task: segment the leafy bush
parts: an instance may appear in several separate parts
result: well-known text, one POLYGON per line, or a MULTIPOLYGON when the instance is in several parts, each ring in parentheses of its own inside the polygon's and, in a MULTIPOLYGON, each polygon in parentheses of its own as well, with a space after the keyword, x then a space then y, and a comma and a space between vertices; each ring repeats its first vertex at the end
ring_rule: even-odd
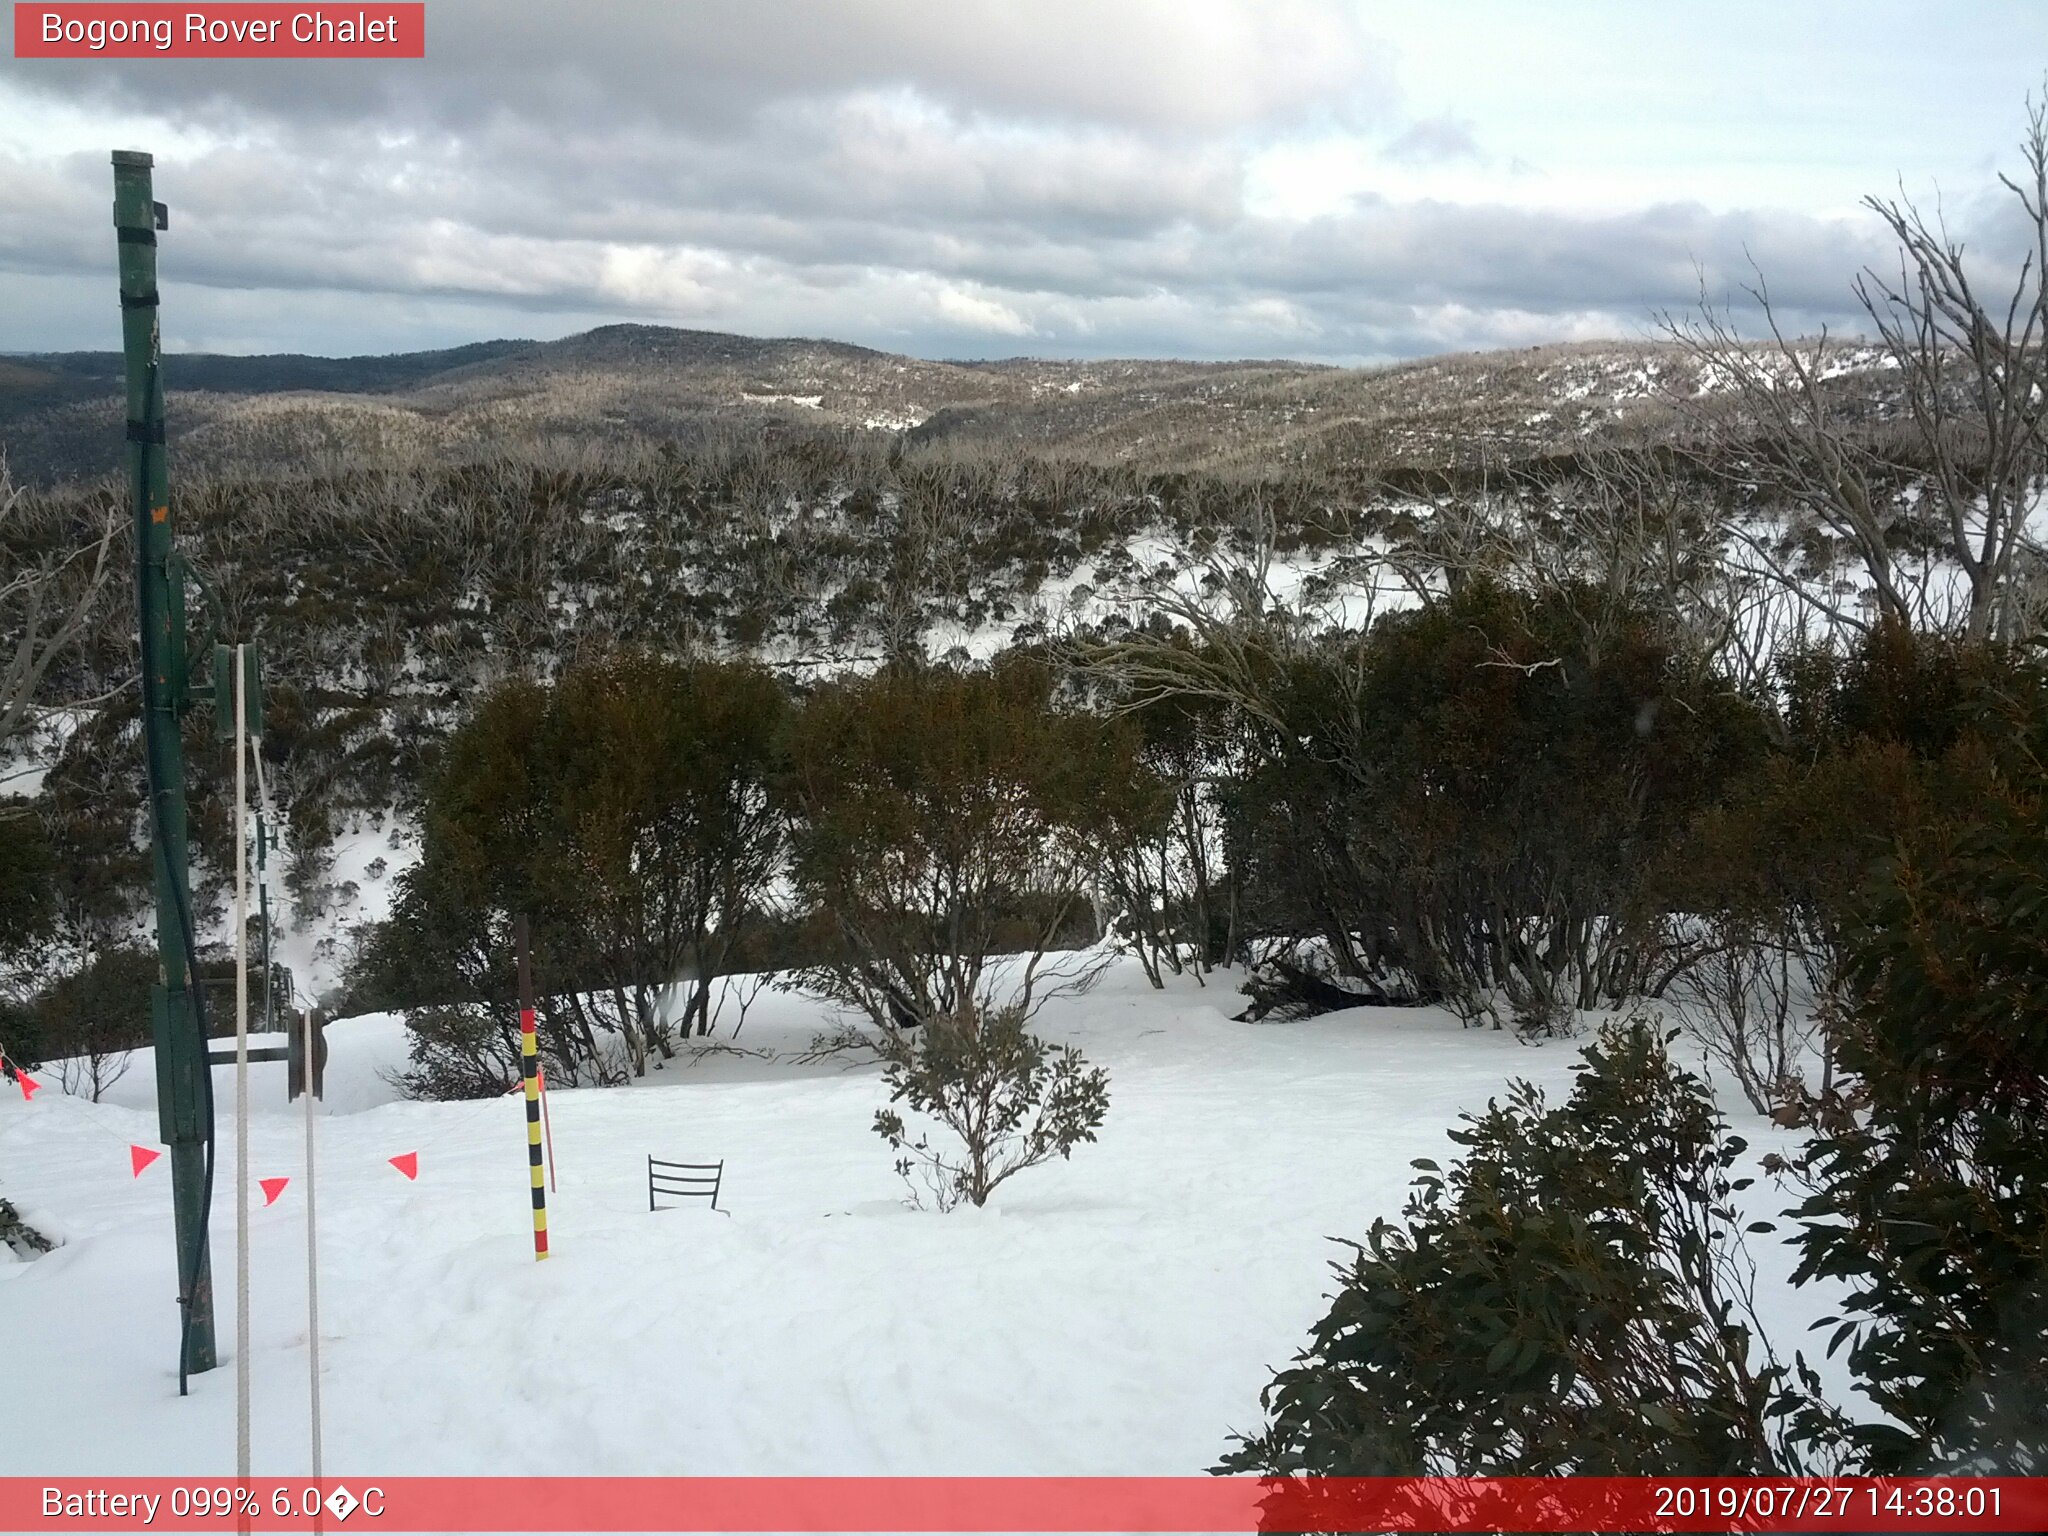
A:
POLYGON ((1861 742, 1898 745, 1916 760, 1933 761, 2004 720, 2040 718, 2048 681, 2037 661, 2011 646, 1912 631, 1896 620, 1886 619, 1844 651, 1808 650, 1789 656, 1783 668, 1787 733, 1791 747, 1803 755, 1817 756, 1861 742))
POLYGON ((0 807, 0 982, 6 979, 14 963, 51 927, 55 865, 40 820, 9 807, 0 807))
POLYGON ((1037 662, 1011 658, 986 671, 904 664, 820 689, 797 713, 784 796, 792 814, 793 884, 816 924, 827 958, 808 974, 816 989, 862 1012, 886 1035, 951 1017, 972 1022, 1010 1008, 1027 1014, 1049 994, 1092 981, 1103 955, 1062 949, 1123 802, 1158 803, 1158 785, 1138 762, 1134 735, 1117 721, 1052 707, 1050 673, 1037 662))
POLYGON ((66 1093, 80 1093, 95 1101, 128 1070, 133 1049, 150 1043, 152 1030, 151 993, 160 968, 155 953, 135 947, 113 947, 96 954, 86 967, 53 981, 33 1001, 42 1048, 48 1059, 61 1059, 60 1082, 66 1093))
POLYGON ((580 1070, 603 1080, 614 1070, 600 1040, 619 1036, 631 1071, 644 1074, 652 1049, 672 1055, 668 993, 682 989, 681 1027, 709 1033, 713 984, 730 967, 780 868, 784 823, 770 798, 785 704, 779 684, 755 666, 623 654, 575 664, 552 687, 516 678, 489 692, 453 737, 428 788, 423 863, 401 882, 391 924, 371 936, 355 981, 372 994, 420 982, 405 1002, 495 1004, 496 1030, 486 1035, 450 1019, 432 1020, 434 1056, 492 1046, 469 1069, 482 1082, 497 1070, 510 988, 508 933, 513 913, 530 919, 536 972, 561 1023, 548 1033, 567 1082, 580 1070))
POLYGON ((34 1010, 25 1005, 0 998, 0 1081, 12 1086, 17 1071, 30 1071, 40 1066, 45 1056, 38 1018, 34 1010))
POLYGON ((874 1128, 900 1156, 896 1170, 908 1181, 919 1171, 941 1211, 965 1201, 981 1207, 998 1186, 1015 1174, 1058 1157, 1067 1160, 1076 1144, 1094 1141, 1108 1106, 1107 1076, 1070 1045, 1056 1050, 1025 1030, 1023 1012, 1012 1007, 980 1019, 964 1014, 932 1020, 913 1037, 891 1036, 883 1048, 890 1099, 936 1121, 955 1136, 960 1147, 933 1147, 928 1134, 914 1134, 896 1109, 878 1110, 874 1128))
POLYGON ((1660 916, 1644 878, 1651 861, 1765 742, 1761 715, 1726 685, 1703 679, 1651 618, 1579 587, 1525 594, 1476 580, 1424 609, 1385 616, 1367 632, 1278 647, 1252 643, 1239 688, 1258 729, 1256 758, 1228 794, 1230 858, 1248 907, 1251 931, 1321 938, 1340 972, 1397 991, 1442 996, 1477 1018, 1509 1012, 1549 1031, 1580 1009, 1639 992, 1666 946, 1660 916))
POLYGON ((449 1005, 415 1009, 407 1013, 408 1066, 390 1075, 392 1082, 411 1098, 441 1101, 495 1098, 506 1093, 522 1078, 523 1068, 516 1023, 480 1005, 449 1005))
MULTIPOLYGON (((1671 999, 1733 1073, 1760 1112, 1790 1108, 1803 1100, 1807 1020, 1839 1017, 1847 928, 1864 920, 1861 893, 1875 870, 1900 842, 1972 823, 2013 775, 2031 773, 2024 742, 2030 721, 2048 718, 2048 679, 2039 663, 2010 648, 1915 634, 1887 622, 1845 651, 1796 654, 1783 663, 1783 736, 1771 754, 1726 785, 1722 802, 1701 814, 1668 853, 1654 880, 1664 906, 1692 916, 1694 944, 1671 999)), ((1835 1070, 1830 1028, 1821 1030, 1823 1094, 1835 1070)))
POLYGON ((1270 1425, 1227 1457, 1221 1470, 1278 1475, 1710 1475, 1802 1471, 1826 1440, 1829 1420, 1803 1362, 1789 1370, 1774 1359, 1749 1303, 1752 1276, 1730 1197, 1746 1183, 1729 1175, 1744 1143, 1728 1134, 1703 1083, 1670 1061, 1658 1032, 1637 1018, 1602 1031, 1566 1104, 1553 1109, 1525 1082, 1451 1135, 1468 1153, 1446 1173, 1424 1160, 1400 1228, 1376 1221, 1306 1349, 1265 1391, 1270 1425))
POLYGON ((51 1251, 55 1245, 49 1238, 21 1218, 19 1213, 10 1201, 0 1197, 0 1247, 9 1250, 21 1259, 30 1259, 51 1251))
POLYGON ((1105 842, 1100 868, 1104 890, 1116 907, 1119 935, 1155 988, 1164 986, 1162 971, 1203 975, 1226 958, 1230 943, 1219 809, 1211 784, 1224 768, 1228 750, 1228 716, 1212 699, 1170 693, 1141 703, 1123 716, 1140 733, 1140 757, 1157 794, 1122 794, 1115 828, 1105 842))
POLYGON ((1779 751, 1728 787, 1725 802, 1701 814, 1651 877, 1665 905, 1684 916, 1688 937, 1673 965, 1667 1004, 1730 1074, 1759 1113, 1796 1112, 1806 1096, 1805 1073, 1818 1046, 1825 1092, 1835 1067, 1826 1022, 1836 1014, 1844 925, 1858 889, 1896 836, 1932 814, 1935 775, 1899 744, 1861 741, 1808 758, 1779 751))
MULTIPOLYGON (((1849 930, 1840 1059, 1870 1099, 1870 1118, 1818 1141, 1803 1164, 1813 1189, 1802 1207, 1800 1280, 1819 1278, 1846 1285, 1846 1315, 1833 1334, 1873 1400, 1894 1422, 1859 1424, 1853 1434, 1872 1471, 2041 1475, 2048 1465, 2048 1173, 2048 774, 2036 765, 1987 792, 1963 824, 1935 824, 1905 838, 1849 930)), ((2036 730, 2032 747, 2048 746, 2048 730, 2036 730)))

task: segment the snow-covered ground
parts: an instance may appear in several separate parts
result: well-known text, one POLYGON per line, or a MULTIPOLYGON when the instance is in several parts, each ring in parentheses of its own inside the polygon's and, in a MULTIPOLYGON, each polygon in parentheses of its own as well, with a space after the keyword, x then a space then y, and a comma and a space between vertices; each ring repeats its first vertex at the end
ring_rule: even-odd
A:
MULTIPOLYGON (((883 1097, 874 1068, 788 1061, 825 1020, 817 1004, 785 992, 759 998, 732 1053, 671 1062, 642 1086, 549 1094, 560 1189, 550 1200, 551 1260, 533 1262, 522 1107, 516 1099, 443 1105, 400 1102, 379 1074, 403 1057, 403 1029, 388 1015, 332 1026, 331 1094, 318 1121, 324 1419, 329 1474, 1166 1474, 1200 1472, 1259 1418, 1258 1392, 1322 1312, 1338 1238, 1398 1214, 1414 1157, 1454 1155, 1444 1131, 1518 1075, 1562 1093, 1578 1056, 1569 1042, 1532 1048, 1429 1009, 1349 1011, 1298 1024, 1244 1024, 1228 977, 1154 993, 1122 962, 1090 994, 1049 1004, 1038 1027, 1077 1044, 1111 1073, 1111 1110, 1099 1144, 1011 1181, 983 1211, 914 1211, 870 1122, 883 1097), (723 1206, 647 1212, 645 1157, 726 1162, 723 1206), (417 1151, 417 1183, 386 1160, 417 1151)), ((224 1365, 176 1397, 176 1306, 167 1158, 131 1177, 128 1143, 156 1144, 152 1063, 141 1053, 108 1102, 0 1092, 0 1191, 63 1246, 32 1262, 0 1261, 0 1475, 230 1473, 234 1461, 232 1076, 217 1070, 222 1145, 212 1242, 224 1365)), ((254 1454, 259 1475, 305 1472, 307 1428, 303 1119, 285 1106, 281 1064, 252 1069, 252 1178, 291 1177, 277 1205, 252 1215, 254 1454)), ((1781 1342, 1800 1344, 1825 1299, 1784 1291, 1780 1259, 1760 1251, 1781 1342)), ((1743 1110, 1733 1116, 1759 1152, 1786 1140, 1743 1110)))

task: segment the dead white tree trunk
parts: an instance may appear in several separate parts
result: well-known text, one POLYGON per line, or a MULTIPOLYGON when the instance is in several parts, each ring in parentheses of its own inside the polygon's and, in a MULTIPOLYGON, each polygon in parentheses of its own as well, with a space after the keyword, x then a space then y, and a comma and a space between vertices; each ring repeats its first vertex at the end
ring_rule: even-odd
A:
MULTIPOLYGON (((1985 262, 1969 261, 1937 210, 1931 218, 1908 198, 1865 200, 1899 245, 1896 275, 1865 270, 1852 288, 1874 326, 1876 347, 1898 383, 1906 440, 1899 443, 1849 409, 1867 393, 1831 384, 1846 362, 1844 344, 1823 332, 1816 339, 1787 337, 1762 276, 1747 290, 1762 312, 1769 339, 1747 340, 1705 294, 1695 316, 1663 319, 1666 334, 1693 357, 1727 406, 1678 401, 1706 431, 1710 461, 1731 478, 1753 481, 1852 549, 1865 571, 1876 616, 1958 631, 1974 638, 2014 638, 2032 623, 2048 548, 2028 529, 2028 519, 2048 487, 2048 289, 2048 102, 2029 102, 2021 178, 2000 177, 2017 201, 2026 235, 2011 284, 1988 299, 1980 289, 1985 262), (1913 576, 1901 568, 1899 535, 1908 521, 1924 531, 1968 587, 1960 612, 1943 606, 1938 571, 1913 576)), ((1746 541, 1772 574, 1838 622, 1862 630, 1869 623, 1751 534, 1746 541)))
MULTIPOLYGON (((111 513, 96 530, 59 548, 23 561, 16 569, 0 570, 0 635, 7 642, 0 654, 0 749, 33 724, 36 697, 54 662, 87 630, 110 572, 118 521, 111 513)), ((24 516, 25 492, 14 484, 4 456, 0 454, 0 539, 24 516)))

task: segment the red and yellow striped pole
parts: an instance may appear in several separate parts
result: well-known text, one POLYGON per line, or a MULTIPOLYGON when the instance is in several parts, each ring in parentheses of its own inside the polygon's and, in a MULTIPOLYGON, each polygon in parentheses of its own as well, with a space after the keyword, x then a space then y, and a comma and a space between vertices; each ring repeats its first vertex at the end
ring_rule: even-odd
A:
POLYGON ((536 1016, 531 985, 527 921, 523 915, 514 918, 519 991, 522 1069, 526 1115, 535 1256, 537 1261, 547 1259, 549 1252, 543 1158, 543 1135, 539 1084, 536 1016))

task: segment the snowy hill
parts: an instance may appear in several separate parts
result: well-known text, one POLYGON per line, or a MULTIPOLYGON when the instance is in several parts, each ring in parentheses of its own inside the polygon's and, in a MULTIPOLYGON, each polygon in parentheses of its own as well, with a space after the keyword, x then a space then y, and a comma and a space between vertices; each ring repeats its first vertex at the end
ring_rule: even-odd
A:
MULTIPOLYGON (((1279 360, 1203 361, 1159 359, 936 361, 824 340, 760 338, 641 325, 611 325, 549 343, 490 341, 448 351, 359 358, 169 356, 165 364, 174 465, 225 472, 302 467, 307 461, 467 459, 544 442, 594 445, 693 438, 709 429, 773 427, 891 435, 973 451, 1059 452, 1156 469, 1298 465, 1338 471, 1361 464, 1441 462, 1449 446, 1483 438, 1509 457, 1568 453, 1590 441, 1663 442, 1677 427, 1671 403, 1713 393, 1721 384, 1678 346, 1624 339, 1439 356, 1360 369, 1279 360)), ((17 473, 33 482, 91 476, 119 465, 119 355, 81 352, 21 359, 0 382, 0 435, 17 473)), ((1843 391, 1880 400, 1896 389, 1875 351, 1848 349, 1840 362, 1843 391)))
MULTIPOLYGON (((1236 1023, 1228 976, 1155 993, 1123 962, 1089 995, 1050 1004, 1041 1025, 1110 1069, 1112 1106, 1100 1143, 1004 1187, 985 1211, 913 1211, 869 1123, 883 1096, 874 1069, 718 1053, 624 1090, 562 1091, 549 1096, 561 1190, 550 1200, 551 1260, 532 1259, 519 1102, 394 1103, 376 1075, 399 1057, 402 1035, 389 1017, 334 1025, 334 1092, 317 1126, 326 1464, 329 1473, 767 1474, 1164 1474, 1200 1472, 1258 1418, 1258 1391, 1322 1310, 1335 1244, 1398 1212, 1414 1157, 1446 1156, 1445 1128, 1519 1075, 1561 1091, 1577 1055, 1568 1043, 1532 1048, 1429 1009, 1348 1011, 1286 1026, 1236 1023), (697 1206, 648 1214, 645 1157, 726 1161, 725 1216, 697 1206), (417 1183, 386 1159, 417 1151, 417 1183)), ((234 1457, 232 1082, 218 1071, 223 1149, 212 1244, 224 1364, 177 1399, 175 1281, 167 1162, 130 1177, 128 1143, 156 1144, 146 1052, 106 1105, 43 1092, 28 1104, 0 1095, 0 1163, 24 1215, 63 1243, 35 1262, 0 1262, 0 1343, 15 1400, 39 1403, 0 1439, 0 1474, 227 1473, 234 1457)), ((254 1069, 251 1178, 291 1177, 278 1203, 252 1217, 255 1471, 298 1474, 306 1465, 303 1125, 273 1067, 254 1069)), ((775 1055, 806 1045, 824 1016, 803 997, 764 993, 739 1043, 775 1055)), ((1776 1253, 1759 1248, 1780 1339, 1797 1340, 1823 1299, 1783 1290, 1776 1253)), ((1742 1124, 1759 1154, 1786 1141, 1769 1127, 1742 1124)), ((1763 1183, 1760 1208, 1785 1203, 1763 1183)))

